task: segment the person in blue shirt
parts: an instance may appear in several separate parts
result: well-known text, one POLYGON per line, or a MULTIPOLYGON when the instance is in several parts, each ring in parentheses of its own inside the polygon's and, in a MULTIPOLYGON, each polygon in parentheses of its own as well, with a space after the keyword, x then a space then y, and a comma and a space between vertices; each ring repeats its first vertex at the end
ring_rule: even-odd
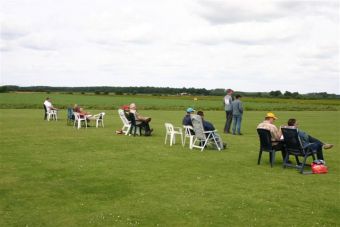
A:
POLYGON ((187 125, 192 126, 191 116, 189 116, 195 112, 195 110, 193 108, 189 107, 188 109, 187 107, 186 114, 183 119, 182 121, 182 125, 189 126, 187 125))
POLYGON ((232 110, 233 118, 232 122, 233 122, 232 130, 232 134, 235 135, 236 132, 236 130, 238 135, 242 135, 241 130, 241 126, 243 111, 243 105, 240 99, 241 99, 241 95, 236 95, 235 99, 232 103, 232 110))
MULTIPOLYGON (((200 115, 202 119, 202 122, 204 131, 215 131, 215 128, 213 124, 208 121, 207 122, 204 118, 204 114, 203 111, 199 111, 198 110, 197 115, 200 115)), ((226 147, 226 143, 223 143, 222 139, 218 133, 217 132, 213 132, 213 134, 214 134, 216 138, 218 143, 219 143, 219 147, 222 149, 225 149, 226 147)), ((210 133, 205 133, 208 134, 210 133)))
MULTIPOLYGON (((315 138, 309 135, 305 132, 299 129, 298 130, 298 135, 304 148, 308 146, 311 148, 309 149, 316 150, 317 152, 317 158, 323 160, 324 160, 323 154, 323 150, 321 149, 329 149, 333 147, 333 144, 326 144, 315 138)), ((288 120, 288 126, 292 128, 298 128, 298 123, 296 119, 293 118, 288 120)))

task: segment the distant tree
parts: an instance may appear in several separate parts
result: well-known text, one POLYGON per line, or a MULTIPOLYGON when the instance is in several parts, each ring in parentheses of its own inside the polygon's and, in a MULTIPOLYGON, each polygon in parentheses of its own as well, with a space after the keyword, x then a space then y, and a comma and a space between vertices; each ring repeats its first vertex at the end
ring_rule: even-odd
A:
POLYGON ((282 96, 282 94, 280 90, 276 90, 278 91, 271 91, 270 90, 269 95, 273 97, 278 97, 282 96))
POLYGON ((288 91, 284 91, 286 92, 282 95, 287 98, 288 98, 292 97, 292 93, 288 91))
POLYGON ((4 93, 8 92, 8 90, 7 86, 1 86, 0 89, 0 93, 4 93))

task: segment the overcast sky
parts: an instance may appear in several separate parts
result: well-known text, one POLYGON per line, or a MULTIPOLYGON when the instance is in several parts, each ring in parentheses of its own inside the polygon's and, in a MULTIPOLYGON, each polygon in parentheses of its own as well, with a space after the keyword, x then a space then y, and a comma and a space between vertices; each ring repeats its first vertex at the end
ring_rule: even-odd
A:
POLYGON ((340 77, 340 36, 340 17, 339 0, 300 1, 238 0, 109 0, 6 0, 0 2, 1 40, 1 85, 33 86, 37 85, 58 86, 138 86, 214 88, 230 88, 241 91, 266 91, 277 90, 303 93, 316 92, 340 93, 339 83, 340 77))

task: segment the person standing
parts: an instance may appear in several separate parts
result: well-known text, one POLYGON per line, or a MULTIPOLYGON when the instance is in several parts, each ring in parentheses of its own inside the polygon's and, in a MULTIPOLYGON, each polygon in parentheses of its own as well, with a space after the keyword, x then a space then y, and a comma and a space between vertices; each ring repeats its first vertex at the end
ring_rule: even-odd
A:
POLYGON ((235 135, 236 131, 238 135, 242 135, 241 130, 241 126, 243 111, 243 105, 240 99, 241 97, 241 95, 236 95, 235 99, 232 103, 232 108, 233 124, 232 131, 233 135, 235 135))
POLYGON ((233 116, 232 111, 232 95, 234 91, 231 89, 227 89, 227 94, 224 98, 224 107, 226 114, 226 121, 224 129, 224 132, 228 134, 229 132, 230 134, 230 129, 232 121, 233 116))

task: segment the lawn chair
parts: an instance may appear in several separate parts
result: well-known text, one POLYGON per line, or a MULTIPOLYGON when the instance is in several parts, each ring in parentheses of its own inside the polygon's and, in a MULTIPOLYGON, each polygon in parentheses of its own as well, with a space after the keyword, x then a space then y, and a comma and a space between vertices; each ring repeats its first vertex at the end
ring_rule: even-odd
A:
POLYGON ((130 121, 131 125, 129 132, 129 136, 130 135, 136 136, 137 132, 137 128, 138 130, 138 132, 140 136, 142 135, 142 131, 143 127, 142 125, 137 125, 136 123, 136 119, 134 114, 133 113, 129 113, 128 120, 130 121))
POLYGON ((53 119, 57 121, 57 110, 52 110, 48 108, 47 109, 45 105, 43 105, 44 107, 45 112, 46 110, 45 114, 47 121, 52 120, 50 119, 54 120, 53 119))
POLYGON ((124 110, 120 109, 118 109, 118 113, 121 120, 123 124, 122 131, 125 135, 129 135, 128 134, 130 131, 131 126, 131 122, 129 121, 125 115, 124 110))
POLYGON ((182 144, 183 146, 183 137, 182 128, 178 127, 174 127, 173 124, 169 123, 165 123, 166 133, 165 139, 165 143, 166 145, 168 135, 169 135, 170 145, 171 147, 173 143, 174 145, 176 141, 176 135, 180 135, 182 144))
POLYGON ((272 143, 272 139, 270 131, 266 129, 257 129, 257 131, 259 138, 260 142, 260 146, 258 160, 258 165, 260 165, 262 153, 264 151, 269 152, 269 161, 272 168, 275 161, 275 154, 278 150, 273 149, 272 143))
POLYGON ((103 128, 104 126, 104 120, 105 112, 101 112, 101 113, 94 115, 93 118, 95 119, 96 123, 96 127, 97 129, 100 123, 103 128))
POLYGON ((183 146, 185 146, 186 140, 186 138, 189 138, 189 148, 192 149, 192 146, 194 138, 194 134, 193 127, 189 125, 183 125, 184 131, 184 137, 183 146))
POLYGON ((216 130, 212 131, 204 131, 202 120, 201 116, 197 115, 192 115, 191 118, 193 126, 193 129, 195 133, 194 140, 192 144, 192 148, 197 148, 201 149, 202 152, 208 144, 211 144, 220 151, 224 148, 220 147, 220 143, 219 138, 215 136, 215 134, 216 130))
POLYGON ((294 167, 298 169, 299 169, 301 174, 307 174, 312 173, 311 171, 307 172, 304 172, 304 168, 306 164, 307 158, 312 155, 313 161, 316 160, 315 155, 317 151, 316 150, 312 150, 310 145, 306 147, 303 147, 303 146, 299 137, 298 133, 298 129, 294 128, 281 128, 282 133, 284 138, 284 142, 286 151, 286 156, 284 160, 283 166, 284 168, 289 167, 294 167), (298 163, 294 166, 288 163, 288 159, 289 155, 293 155, 296 157, 300 156, 304 158, 302 163, 298 163))
POLYGON ((73 109, 69 107, 68 109, 67 107, 67 125, 73 125, 74 123, 74 118, 73 109))
POLYGON ((81 116, 79 113, 75 112, 73 113, 74 115, 74 127, 75 127, 77 123, 77 129, 80 129, 82 125, 82 123, 83 122, 85 123, 83 124, 85 127, 86 129, 87 127, 87 120, 85 116, 81 116))

